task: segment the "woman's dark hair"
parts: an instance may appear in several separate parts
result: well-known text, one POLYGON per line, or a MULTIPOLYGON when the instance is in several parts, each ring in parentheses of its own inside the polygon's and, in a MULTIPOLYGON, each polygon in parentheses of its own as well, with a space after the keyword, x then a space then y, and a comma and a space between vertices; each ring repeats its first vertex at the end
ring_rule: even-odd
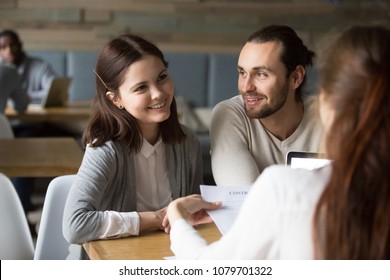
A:
MULTIPOLYGON (((283 45, 281 56, 282 63, 286 66, 287 70, 287 77, 295 70, 298 65, 304 66, 305 70, 307 66, 311 66, 313 62, 312 61, 315 55, 313 51, 309 50, 303 43, 296 33, 291 27, 282 25, 271 25, 264 27, 254 33, 248 38, 247 42, 262 43, 274 41, 279 42, 283 45)), ((301 84, 298 88, 297 87, 295 98, 296 96, 296 100, 301 100, 303 88, 306 82, 306 74, 301 84)))
POLYGON ((333 161, 333 171, 329 182, 318 203, 314 218, 314 238, 318 258, 333 259, 390 259, 390 90, 390 30, 377 26, 365 27, 355 26, 340 35, 330 45, 326 45, 318 64, 320 72, 319 88, 326 104, 334 110, 335 117, 326 139, 326 147, 328 155, 333 161))
MULTIPOLYGON (((168 64, 164 58, 163 53, 152 43, 138 36, 131 34, 124 34, 107 43, 100 52, 97 62, 95 71, 96 75, 96 95, 94 99, 92 113, 90 121, 83 135, 83 145, 89 144, 94 147, 102 146, 107 140, 122 141, 131 149, 139 151, 142 145, 142 135, 136 119, 125 110, 121 110, 110 101, 106 96, 107 91, 113 92, 115 96, 119 96, 119 87, 123 83, 125 74, 129 66, 143 58, 146 55, 152 55, 160 59, 167 68, 168 64)), ((169 118, 159 124, 162 140, 166 143, 176 143, 185 140, 185 135, 180 126, 178 119, 176 103, 174 98, 170 108, 170 114, 169 118)))

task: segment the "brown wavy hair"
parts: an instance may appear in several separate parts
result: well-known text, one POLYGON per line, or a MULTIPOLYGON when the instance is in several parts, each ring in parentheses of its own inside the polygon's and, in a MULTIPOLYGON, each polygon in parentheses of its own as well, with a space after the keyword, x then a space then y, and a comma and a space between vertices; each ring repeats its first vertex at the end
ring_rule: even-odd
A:
MULTIPOLYGON (((89 144, 93 147, 97 147, 102 145, 108 140, 125 142, 128 147, 134 150, 139 151, 142 145, 142 134, 136 119, 125 110, 118 109, 106 96, 107 91, 113 92, 115 96, 119 95, 119 87, 123 83, 125 74, 127 70, 133 63, 138 61, 146 55, 152 55, 160 59, 167 68, 168 65, 161 50, 154 44, 136 35, 130 34, 123 34, 108 42, 101 51, 98 57, 95 70, 96 76, 96 95, 93 102, 91 118, 82 138, 83 146, 89 144)), ((185 139, 185 135, 179 123, 175 98, 173 99, 170 109, 170 114, 169 118, 159 124, 162 140, 166 143, 179 143, 185 139)))
POLYGON ((390 90, 390 30, 377 26, 354 26, 343 33, 328 46, 319 59, 320 74, 319 87, 326 103, 333 107, 336 115, 326 140, 327 155, 333 160, 333 171, 329 182, 318 203, 314 218, 314 238, 317 258, 330 259, 390 259, 390 90))

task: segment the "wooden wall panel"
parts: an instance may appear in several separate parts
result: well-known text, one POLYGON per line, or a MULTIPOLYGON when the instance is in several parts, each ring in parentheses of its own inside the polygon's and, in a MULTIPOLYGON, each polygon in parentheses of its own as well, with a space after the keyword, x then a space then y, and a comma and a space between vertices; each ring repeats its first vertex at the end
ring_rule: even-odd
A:
POLYGON ((0 9, 11 9, 16 8, 17 4, 16 1, 18 0, 1 0, 0 3, 0 9))
POLYGON ((84 10, 83 17, 83 21, 87 23, 97 23, 101 24, 104 23, 108 23, 110 22, 112 18, 112 14, 111 11, 107 10, 97 10, 93 8, 88 8, 84 10))
POLYGON ((0 9, 0 22, 6 20, 11 20, 15 22, 25 22, 30 24, 46 22, 72 22, 79 23, 81 18, 81 11, 77 9, 53 9, 55 10, 47 9, 18 9, 6 10, 0 9))
POLYGON ((83 9, 92 8, 99 10, 107 10, 130 11, 144 11, 157 10, 162 12, 168 9, 173 12, 176 2, 172 1, 162 1, 152 2, 148 1, 116 0, 66 0, 62 1, 56 0, 19 0, 19 8, 32 8, 36 9, 45 8, 79 8, 83 9))
POLYGON ((12 28, 21 33, 25 46, 34 50, 59 50, 63 49, 78 50, 99 49, 103 43, 114 36, 126 31, 136 32, 171 50, 208 50, 234 51, 240 48, 250 34, 262 26, 270 24, 286 24, 297 30, 309 47, 314 46, 320 37, 332 30, 339 30, 354 24, 377 24, 390 25, 390 0, 344 0, 338 1, 320 0, 206 0, 49 0, 0 0, 0 28, 12 28))

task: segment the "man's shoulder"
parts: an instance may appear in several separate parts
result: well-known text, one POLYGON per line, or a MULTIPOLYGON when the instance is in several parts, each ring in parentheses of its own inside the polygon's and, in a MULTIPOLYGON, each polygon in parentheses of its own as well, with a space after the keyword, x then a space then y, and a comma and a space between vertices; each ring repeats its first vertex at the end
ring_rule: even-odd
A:
POLYGON ((37 57, 34 57, 26 56, 24 62, 23 61, 24 67, 26 70, 27 68, 30 76, 32 74, 42 76, 42 78, 45 77, 49 79, 59 76, 55 69, 53 67, 49 62, 37 57))
POLYGON ((230 98, 219 102, 216 106, 232 106, 243 105, 243 100, 241 95, 236 95, 230 98))
POLYGON ((24 62, 27 64, 34 65, 49 65, 49 63, 42 59, 38 57, 29 56, 25 56, 24 62))
POLYGON ((217 112, 218 111, 227 111, 225 110, 232 111, 245 111, 244 107, 244 103, 242 98, 241 95, 237 95, 227 100, 224 100, 215 105, 213 109, 213 113, 217 112))
POLYGON ((244 102, 241 95, 237 95, 229 99, 222 101, 215 106, 212 111, 212 122, 215 129, 215 125, 219 126, 223 123, 228 123, 231 125, 234 123, 242 124, 243 122, 248 123, 252 121, 247 115, 245 109, 244 102))

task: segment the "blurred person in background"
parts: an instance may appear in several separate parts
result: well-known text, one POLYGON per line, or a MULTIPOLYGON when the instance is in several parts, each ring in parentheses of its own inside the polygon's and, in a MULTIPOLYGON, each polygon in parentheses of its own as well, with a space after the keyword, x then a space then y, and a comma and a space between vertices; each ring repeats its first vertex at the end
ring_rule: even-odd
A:
MULTIPOLYGON (((23 44, 18 34, 14 30, 8 29, 0 31, 0 59, 1 61, 15 67, 20 77, 20 85, 21 89, 26 92, 29 97, 29 102, 40 104, 42 100, 48 92, 52 79, 58 76, 49 63, 39 58, 31 57, 27 55, 23 48, 23 44)), ((12 121, 11 124, 15 137, 30 137, 53 136, 69 136, 63 130, 56 126, 43 122, 12 121)), ((20 178, 14 177, 12 181, 21 200, 24 210, 26 214, 35 209, 31 197, 34 191, 35 179, 28 177, 20 178)), ((30 228, 33 229, 32 225, 30 228)))
POLYGON ((50 64, 41 59, 28 56, 23 49, 23 45, 18 35, 14 30, 7 29, 0 32, 0 58, 7 63, 15 66, 21 78, 21 86, 23 90, 25 90, 33 102, 39 103, 46 94, 51 84, 52 79, 58 76, 50 64))

